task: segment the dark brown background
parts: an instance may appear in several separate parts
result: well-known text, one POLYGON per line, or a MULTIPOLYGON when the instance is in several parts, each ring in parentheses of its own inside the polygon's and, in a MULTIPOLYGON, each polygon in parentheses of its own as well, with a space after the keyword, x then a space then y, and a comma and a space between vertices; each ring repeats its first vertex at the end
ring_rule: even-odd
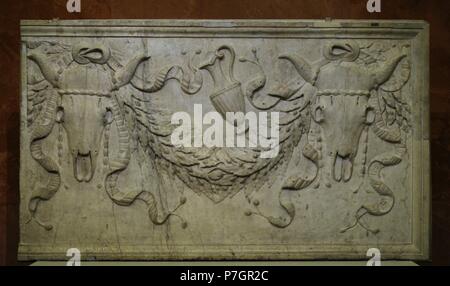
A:
POLYGON ((0 24, 1 30, 0 53, 0 239, 0 265, 16 265, 17 246, 19 237, 18 224, 19 182, 19 81, 20 77, 19 46, 19 19, 78 19, 112 19, 128 18, 151 19, 173 18, 182 19, 236 19, 240 18, 263 19, 321 19, 327 17, 339 19, 421 19, 430 22, 430 58, 431 126, 432 189, 433 193, 432 209, 432 258, 435 265, 450 265, 450 132, 450 73, 450 0, 382 0, 382 13, 368 13, 366 9, 366 0, 231 0, 224 1, 204 0, 126 0, 82 0, 82 13, 69 14, 66 10, 66 0, 0 0, 0 24))

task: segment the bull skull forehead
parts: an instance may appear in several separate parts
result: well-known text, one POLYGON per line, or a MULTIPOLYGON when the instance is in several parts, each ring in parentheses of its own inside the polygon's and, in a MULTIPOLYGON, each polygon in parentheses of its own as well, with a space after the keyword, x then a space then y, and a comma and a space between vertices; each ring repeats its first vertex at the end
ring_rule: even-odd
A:
POLYGON ((71 65, 65 69, 58 70, 59 93, 63 95, 65 94, 78 95, 105 96, 109 96, 113 86, 112 79, 112 75, 110 70, 105 68, 103 65, 107 63, 111 56, 110 49, 101 44, 92 45, 88 45, 84 43, 80 43, 73 46, 72 51, 72 60, 78 64, 71 65))

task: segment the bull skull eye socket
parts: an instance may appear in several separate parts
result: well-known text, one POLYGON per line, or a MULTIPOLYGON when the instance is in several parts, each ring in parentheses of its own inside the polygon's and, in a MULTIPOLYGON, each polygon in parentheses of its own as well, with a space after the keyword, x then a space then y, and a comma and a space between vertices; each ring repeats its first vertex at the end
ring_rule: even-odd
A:
POLYGON ((104 115, 104 121, 105 125, 109 124, 111 123, 113 119, 113 115, 111 110, 107 109, 104 115))
POLYGON ((366 124, 372 124, 375 120, 375 112, 373 108, 374 107, 368 107, 366 110, 365 114, 366 120, 366 124))
POLYGON ((313 116, 314 114, 313 118, 315 122, 319 123, 323 122, 324 118, 324 114, 323 113, 324 107, 322 106, 317 106, 314 111, 313 116))
POLYGON ((58 123, 62 123, 64 120, 64 108, 61 106, 60 105, 57 109, 56 116, 56 120, 58 123))

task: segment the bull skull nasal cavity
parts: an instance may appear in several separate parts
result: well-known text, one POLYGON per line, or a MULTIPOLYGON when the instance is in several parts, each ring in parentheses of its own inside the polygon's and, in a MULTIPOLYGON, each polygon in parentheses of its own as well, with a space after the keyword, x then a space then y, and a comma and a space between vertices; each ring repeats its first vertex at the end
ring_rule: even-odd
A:
POLYGON ((348 182, 350 179, 352 175, 353 167, 353 159, 349 156, 342 156, 336 153, 334 158, 333 171, 333 177, 335 181, 339 182, 343 180, 344 182, 348 182))
POLYGON ((89 182, 93 177, 95 169, 93 165, 92 156, 91 157, 91 152, 86 153, 88 154, 84 154, 78 153, 76 154, 74 160, 74 175, 77 181, 80 182, 89 182))

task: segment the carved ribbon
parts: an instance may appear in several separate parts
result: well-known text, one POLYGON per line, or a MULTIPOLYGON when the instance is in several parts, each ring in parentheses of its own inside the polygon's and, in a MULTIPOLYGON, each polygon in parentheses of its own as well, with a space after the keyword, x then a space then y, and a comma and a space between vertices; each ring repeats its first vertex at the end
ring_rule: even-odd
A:
POLYGON ((360 220, 367 214, 378 216, 385 215, 391 211, 395 203, 395 196, 391 189, 383 182, 380 174, 382 169, 388 166, 393 166, 399 164, 402 160, 402 158, 406 151, 406 146, 402 143, 397 145, 394 151, 381 154, 372 159, 368 166, 369 184, 381 197, 378 202, 371 204, 365 204, 360 207, 356 213, 355 218, 355 222, 351 225, 342 229, 341 232, 345 232, 353 228, 358 224, 368 231, 374 233, 378 233, 380 229, 371 229, 360 220))
POLYGON ((74 46, 72 50, 72 56, 73 60, 82 65, 92 63, 101 64, 105 64, 109 60, 110 56, 110 52, 109 48, 105 47, 106 46, 100 44, 96 44, 92 45, 92 44, 81 43, 74 46))
POLYGON ((47 183, 43 186, 39 182, 37 187, 33 189, 28 205, 28 208, 33 219, 47 230, 51 230, 54 226, 42 222, 36 217, 36 213, 38 205, 41 200, 48 200, 53 197, 56 192, 58 191, 61 181, 58 165, 47 155, 43 152, 42 147, 43 139, 45 139, 51 132, 55 123, 58 94, 55 90, 51 90, 47 103, 43 112, 31 136, 31 142, 30 147, 31 155, 47 172, 47 183))
POLYGON ((184 200, 180 201, 179 205, 172 211, 164 215, 160 219, 158 216, 158 210, 156 201, 152 193, 142 190, 132 190, 124 191, 117 188, 117 181, 120 173, 126 169, 130 160, 130 136, 117 99, 117 95, 113 96, 112 110, 114 121, 116 124, 118 130, 119 144, 119 154, 118 158, 110 160, 108 173, 105 180, 105 186, 108 196, 117 204, 123 206, 131 205, 137 199, 144 201, 148 208, 148 213, 150 218, 153 223, 159 225, 164 224, 171 215, 173 215, 177 208, 186 202, 184 200))
POLYGON ((135 74, 131 81, 132 86, 139 90, 143 92, 155 92, 159 90, 164 86, 165 82, 171 79, 174 79, 178 81, 183 91, 188 94, 194 94, 198 92, 202 86, 203 82, 203 78, 200 72, 196 70, 192 70, 188 73, 181 67, 176 65, 174 66, 168 66, 164 67, 156 73, 153 78, 143 79, 136 75, 135 74))
POLYGON ((396 165, 400 163, 404 154, 406 151, 406 146, 400 143, 393 152, 389 152, 381 154, 372 159, 369 165, 368 170, 369 178, 369 182, 371 186, 382 198, 378 203, 371 205, 364 205, 362 206, 369 214, 377 216, 383 215, 389 212, 392 208, 394 204, 395 200, 394 194, 387 185, 382 182, 380 174, 381 170, 386 167, 396 165))

